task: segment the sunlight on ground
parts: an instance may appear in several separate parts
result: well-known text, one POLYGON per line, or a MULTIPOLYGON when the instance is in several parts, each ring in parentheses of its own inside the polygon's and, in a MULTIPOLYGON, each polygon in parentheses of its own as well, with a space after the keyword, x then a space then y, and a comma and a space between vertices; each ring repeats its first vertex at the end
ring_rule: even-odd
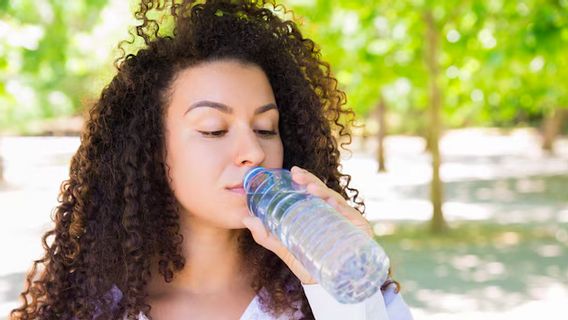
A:
POLYGON ((514 306, 506 310, 486 312, 479 311, 483 306, 479 305, 476 299, 469 294, 467 295, 449 294, 441 292, 422 292, 424 299, 436 301, 437 307, 449 311, 444 313, 436 312, 430 312, 424 309, 413 309, 413 316, 417 319, 444 320, 452 320, 456 319, 465 320, 477 320, 481 319, 488 320, 523 319, 533 319, 546 314, 546 319, 564 319, 566 312, 566 301, 568 301, 568 289, 564 286, 553 283, 546 287, 539 288, 535 300, 521 303, 521 299, 515 294, 507 294, 498 287, 487 287, 478 294, 507 304, 508 299, 514 306))

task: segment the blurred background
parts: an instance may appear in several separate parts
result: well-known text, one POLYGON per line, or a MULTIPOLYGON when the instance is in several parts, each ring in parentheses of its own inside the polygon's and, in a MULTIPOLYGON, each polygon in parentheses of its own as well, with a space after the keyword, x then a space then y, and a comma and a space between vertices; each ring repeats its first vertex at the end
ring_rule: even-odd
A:
MULTIPOLYGON (((568 315, 568 17, 568 0, 358 1, 289 0, 282 2, 293 11, 305 36, 314 39, 357 115, 350 148, 342 153, 343 171, 352 175, 352 183, 366 202, 366 217, 374 223, 376 238, 391 255, 394 276, 401 284, 403 294, 417 319, 532 319, 546 314, 547 319, 565 319, 568 315)), ((132 13, 138 8, 134 0, 0 0, 0 253, 0 315, 5 316, 17 303, 17 296, 33 260, 42 256, 40 236, 52 226, 50 214, 56 205, 60 183, 67 178, 70 158, 77 149, 85 112, 115 73, 114 60, 121 55, 118 42, 131 39, 128 32, 136 23, 132 13)), ((292 13, 277 10, 279 14, 290 19, 292 13)), ((137 39, 128 47, 133 51, 140 43, 137 39)))

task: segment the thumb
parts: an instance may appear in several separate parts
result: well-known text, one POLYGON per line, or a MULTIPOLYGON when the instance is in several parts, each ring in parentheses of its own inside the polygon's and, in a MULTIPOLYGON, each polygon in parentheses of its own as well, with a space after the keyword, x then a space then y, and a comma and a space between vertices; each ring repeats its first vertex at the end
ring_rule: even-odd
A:
POLYGON ((249 216, 242 218, 242 222, 250 231, 255 241, 260 244, 264 246, 266 242, 270 235, 264 226, 262 222, 258 217, 249 216))
POLYGON ((255 242, 276 254, 304 284, 316 283, 316 281, 286 247, 282 244, 278 238, 269 232, 259 218, 250 216, 242 219, 242 223, 250 230, 255 242))
POLYGON ((277 238, 268 231, 262 222, 258 217, 249 216, 242 219, 242 223, 250 230, 254 240, 260 245, 273 252, 278 255, 279 255, 286 250, 277 238))

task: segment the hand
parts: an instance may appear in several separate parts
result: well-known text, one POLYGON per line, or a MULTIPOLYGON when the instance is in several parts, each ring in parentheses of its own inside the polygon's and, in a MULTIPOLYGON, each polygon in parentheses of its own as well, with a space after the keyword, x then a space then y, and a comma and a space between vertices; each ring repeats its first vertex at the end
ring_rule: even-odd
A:
MULTIPOLYGON (((357 227, 363 231, 371 237, 373 236, 373 231, 368 221, 357 210, 350 206, 342 196, 337 192, 329 188, 319 179, 313 174, 296 166, 291 169, 293 181, 301 185, 306 185, 308 193, 321 198, 327 202, 357 227)), ((278 238, 269 232, 264 226, 262 222, 258 217, 244 217, 242 222, 251 232, 254 239, 260 245, 273 252, 284 262, 303 284, 315 284, 317 282, 285 246, 281 242, 278 238)))

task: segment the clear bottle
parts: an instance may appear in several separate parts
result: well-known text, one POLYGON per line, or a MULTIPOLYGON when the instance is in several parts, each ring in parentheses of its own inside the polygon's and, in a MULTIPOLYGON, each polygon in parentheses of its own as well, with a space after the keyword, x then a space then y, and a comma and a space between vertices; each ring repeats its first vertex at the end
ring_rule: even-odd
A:
POLYGON ((291 172, 285 169, 269 169, 261 167, 255 167, 248 171, 244 179, 244 188, 247 194, 247 203, 250 213, 260 218, 269 231, 279 238, 282 242, 318 282, 325 289, 341 303, 356 303, 362 301, 376 292, 388 277, 389 259, 380 245, 365 233, 356 227, 324 200, 308 193, 305 187, 292 181, 291 172))

